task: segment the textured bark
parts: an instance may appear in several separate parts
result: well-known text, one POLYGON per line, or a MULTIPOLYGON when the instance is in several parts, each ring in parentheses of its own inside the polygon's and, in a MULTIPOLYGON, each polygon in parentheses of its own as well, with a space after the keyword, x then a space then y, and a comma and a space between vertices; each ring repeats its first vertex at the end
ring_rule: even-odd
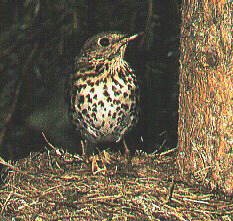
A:
POLYGON ((201 181, 205 184, 210 185, 211 189, 221 189, 228 193, 233 193, 233 106, 233 22, 233 4, 218 0, 183 0, 182 11, 181 49, 180 70, 181 70, 180 79, 179 116, 178 141, 179 150, 177 158, 177 164, 183 178, 188 179, 192 177, 197 181, 201 181))

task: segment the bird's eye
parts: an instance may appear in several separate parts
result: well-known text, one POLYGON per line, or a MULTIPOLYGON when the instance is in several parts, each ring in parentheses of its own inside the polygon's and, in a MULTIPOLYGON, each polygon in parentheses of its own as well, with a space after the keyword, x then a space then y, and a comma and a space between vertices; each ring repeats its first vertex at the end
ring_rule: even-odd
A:
POLYGON ((98 44, 101 46, 105 47, 109 46, 110 42, 108 38, 103 38, 99 39, 99 40, 98 44))

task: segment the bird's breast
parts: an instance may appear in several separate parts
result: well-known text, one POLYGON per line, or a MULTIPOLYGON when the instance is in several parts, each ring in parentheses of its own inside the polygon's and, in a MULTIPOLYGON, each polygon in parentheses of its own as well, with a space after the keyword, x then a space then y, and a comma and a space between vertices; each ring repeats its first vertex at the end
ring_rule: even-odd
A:
POLYGON ((135 76, 132 70, 128 70, 127 74, 124 70, 115 70, 114 73, 106 71, 100 76, 92 76, 79 78, 74 84, 76 85, 76 95, 74 95, 75 99, 73 102, 74 108, 79 118, 78 122, 81 132, 90 137, 101 140, 103 139, 111 141, 113 140, 117 140, 137 121, 137 117, 139 97, 139 90, 135 76))

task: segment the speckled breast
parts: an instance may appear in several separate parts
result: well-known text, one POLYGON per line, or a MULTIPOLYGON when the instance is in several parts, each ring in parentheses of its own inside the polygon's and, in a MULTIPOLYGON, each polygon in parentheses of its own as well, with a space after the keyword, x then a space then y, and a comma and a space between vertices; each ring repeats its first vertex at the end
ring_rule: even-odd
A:
POLYGON ((72 96, 71 103, 71 109, 70 113, 73 123, 75 123, 80 131, 83 138, 93 142, 118 141, 135 125, 138 119, 139 97, 139 88, 133 70, 127 66, 122 69, 119 68, 111 70, 105 70, 101 75, 85 74, 77 73, 76 78, 73 82, 72 96))

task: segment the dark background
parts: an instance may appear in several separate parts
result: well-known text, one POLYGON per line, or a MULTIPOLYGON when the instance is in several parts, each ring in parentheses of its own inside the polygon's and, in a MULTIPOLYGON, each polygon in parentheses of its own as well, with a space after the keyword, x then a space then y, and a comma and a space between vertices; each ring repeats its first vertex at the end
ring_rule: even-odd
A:
POLYGON ((80 145, 80 140, 77 134, 70 125, 67 116, 67 112, 64 102, 64 84, 65 76, 73 67, 74 59, 78 54, 83 45, 88 38, 103 31, 121 31, 125 33, 132 34, 143 31, 145 35, 140 39, 129 44, 125 58, 137 72, 141 87, 142 98, 140 122, 137 127, 126 139, 129 148, 140 149, 150 152, 157 150, 164 150, 175 147, 177 142, 178 98, 179 48, 180 16, 180 1, 176 0, 137 0, 66 0, 26 0, 22 1, 12 0, 0 0, 0 7, 0 150, 0 154, 5 160, 12 159, 16 160, 27 155, 30 151, 45 150, 46 143, 41 134, 42 130, 48 139, 54 146, 76 150, 80 145))

